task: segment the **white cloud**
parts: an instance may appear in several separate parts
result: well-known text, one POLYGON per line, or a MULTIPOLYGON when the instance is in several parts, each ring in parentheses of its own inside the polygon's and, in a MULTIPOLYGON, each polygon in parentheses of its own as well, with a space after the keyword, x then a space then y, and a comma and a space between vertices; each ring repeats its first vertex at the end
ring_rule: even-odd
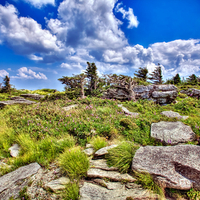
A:
POLYGON ((38 8, 42 8, 40 7, 44 6, 48 4, 52 4, 51 5, 55 6, 55 0, 23 0, 28 3, 29 3, 38 8))
POLYGON ((0 70, 0 77, 5 78, 5 76, 9 76, 9 73, 5 70, 0 70))
POLYGON ((128 11, 125 11, 124 8, 120 7, 122 4, 123 3, 118 3, 115 10, 117 12, 119 12, 123 14, 123 19, 127 19, 129 22, 129 24, 127 28, 131 28, 130 29, 134 27, 135 27, 137 28, 139 24, 139 21, 137 20, 137 16, 134 15, 133 10, 132 8, 129 8, 128 11))
POLYGON ((12 69, 10 68, 7 69, 10 71, 12 71, 12 69))
POLYGON ((35 74, 37 73, 35 72, 30 69, 29 70, 25 67, 23 67, 19 69, 18 70, 19 73, 17 75, 19 76, 11 76, 11 78, 18 79, 40 79, 47 80, 47 78, 44 74, 39 72, 39 74, 35 74))
POLYGON ((82 70, 83 68, 81 64, 79 63, 75 64, 77 63, 72 63, 70 64, 66 63, 62 63, 61 65, 61 69, 62 68, 70 69, 71 70, 76 68, 82 70))

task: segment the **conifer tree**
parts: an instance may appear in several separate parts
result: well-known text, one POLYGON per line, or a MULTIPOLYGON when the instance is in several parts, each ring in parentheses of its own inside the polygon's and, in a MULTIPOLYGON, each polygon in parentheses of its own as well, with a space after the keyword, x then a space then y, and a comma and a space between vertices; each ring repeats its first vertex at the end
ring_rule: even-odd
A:
POLYGON ((2 88, 2 91, 5 93, 9 93, 11 90, 10 78, 6 75, 7 76, 3 79, 4 83, 5 86, 2 88))
POLYGON ((189 78, 187 78, 187 83, 191 84, 192 85, 196 85, 197 83, 197 78, 195 74, 191 74, 193 75, 189 76, 189 78))
POLYGON ((181 83, 181 79, 179 75, 180 74, 175 74, 177 75, 173 77, 173 80, 174 84, 180 84, 181 83))
POLYGON ((137 72, 133 74, 138 78, 140 78, 144 80, 145 81, 146 81, 148 77, 147 78, 148 70, 146 67, 140 67, 138 71, 135 71, 137 72))
POLYGON ((89 81, 89 87, 88 85, 89 89, 89 93, 92 94, 92 91, 95 90, 96 90, 97 84, 98 75, 97 74, 97 68, 95 64, 96 63, 91 63, 87 62, 88 66, 85 73, 86 73, 87 77, 89 81))
POLYGON ((162 76, 162 72, 160 64, 158 62, 158 65, 155 70, 151 73, 149 78, 147 79, 150 79, 153 83, 154 84, 162 84, 163 83, 162 76))

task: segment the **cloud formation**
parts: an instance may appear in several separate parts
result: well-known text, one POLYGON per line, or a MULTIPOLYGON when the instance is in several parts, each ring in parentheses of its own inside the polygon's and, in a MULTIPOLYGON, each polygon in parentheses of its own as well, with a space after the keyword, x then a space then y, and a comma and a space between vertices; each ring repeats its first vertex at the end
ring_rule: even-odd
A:
POLYGON ((49 4, 55 6, 55 0, 23 0, 28 3, 29 3, 38 8, 42 8, 41 7, 46 5, 49 4))
POLYGON ((27 67, 23 67, 19 69, 18 70, 19 73, 17 75, 19 76, 11 76, 11 78, 16 79, 40 79, 47 80, 47 78, 44 74, 39 72, 39 74, 35 74, 37 73, 35 72, 30 69, 28 71, 27 67))
POLYGON ((5 76, 9 76, 9 73, 5 70, 0 70, 0 77, 5 78, 5 76))

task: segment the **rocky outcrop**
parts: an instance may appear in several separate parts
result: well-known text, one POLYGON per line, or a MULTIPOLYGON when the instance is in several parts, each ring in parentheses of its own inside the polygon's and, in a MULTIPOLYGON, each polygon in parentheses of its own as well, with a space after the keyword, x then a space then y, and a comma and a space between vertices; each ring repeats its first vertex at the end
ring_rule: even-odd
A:
POLYGON ((191 127, 186 125, 181 122, 177 121, 178 122, 167 122, 161 121, 163 122, 153 123, 152 122, 151 129, 151 137, 160 140, 164 143, 168 144, 172 144, 172 145, 180 143, 184 143, 186 142, 195 140, 195 134, 192 130, 191 127))
POLYGON ((158 183, 164 188, 172 188, 184 190, 188 190, 193 187, 198 190, 200 189, 200 146, 192 145, 179 145, 175 146, 149 146, 141 147, 137 150, 133 159, 132 166, 132 170, 135 170, 139 172, 147 172, 153 176, 154 180, 158 183))
POLYGON ((37 100, 39 100, 45 97, 45 95, 33 94, 22 94, 19 96, 21 96, 25 98, 29 98, 37 100))
POLYGON ((179 119, 183 119, 184 120, 188 118, 190 116, 181 116, 179 113, 175 112, 174 112, 170 110, 171 111, 165 111, 161 112, 161 114, 166 116, 170 118, 174 118, 174 117, 179 119))
POLYGON ((138 113, 131 112, 126 108, 122 106, 124 105, 119 104, 118 103, 118 107, 121 107, 125 114, 131 115, 135 117, 136 117, 140 114, 138 113))
POLYGON ((180 93, 182 93, 186 94, 191 97, 195 97, 199 99, 200 97, 200 90, 192 88, 191 89, 185 90, 180 91, 180 93))
POLYGON ((0 199, 8 200, 11 197, 17 198, 19 195, 19 191, 29 184, 27 178, 37 173, 37 172, 40 168, 40 165, 36 163, 33 163, 26 166, 21 167, 16 170, 5 175, 1 177, 0 178, 0 199))
MULTIPOLYGON (((135 92, 135 96, 136 100, 141 99, 145 99, 152 100, 157 103, 162 104, 172 103, 174 101, 178 94, 177 89, 178 88, 173 85, 151 85, 145 86, 141 85, 139 86, 135 86, 133 90, 135 92)), ((122 90, 123 89, 115 88, 110 88, 104 93, 103 97, 106 98, 112 98, 122 100, 128 100, 128 96, 127 92, 122 90)))

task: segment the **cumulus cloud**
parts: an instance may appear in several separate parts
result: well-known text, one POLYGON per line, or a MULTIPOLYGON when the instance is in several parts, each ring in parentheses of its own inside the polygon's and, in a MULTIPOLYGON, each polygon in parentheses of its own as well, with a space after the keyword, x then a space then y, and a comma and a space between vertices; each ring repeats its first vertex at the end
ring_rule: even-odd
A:
POLYGON ((42 8, 41 7, 46 5, 49 4, 55 6, 55 0, 23 0, 28 3, 29 3, 38 8, 42 8))
POLYGON ((17 75, 19 76, 11 76, 11 78, 18 79, 40 79, 47 80, 47 78, 44 74, 39 72, 39 74, 35 74, 37 73, 35 72, 30 69, 28 71, 27 67, 23 67, 19 69, 18 70, 19 73, 17 75))
POLYGON ((18 11, 13 5, 7 4, 5 7, 0 4, 0 28, 1 40, 3 41, 17 53, 20 54, 29 56, 30 59, 37 60, 42 60, 42 56, 44 61, 45 57, 49 58, 52 54, 61 56, 61 52, 64 51, 62 44, 58 42, 56 36, 52 35, 49 30, 42 29, 41 25, 31 18, 25 17, 18 17, 18 11), (36 53, 41 55, 37 56, 35 55, 36 53))
POLYGON ((118 12, 122 13, 123 17, 122 15, 123 19, 127 19, 129 23, 128 27, 126 27, 130 29, 134 27, 136 27, 137 28, 139 24, 139 21, 137 20, 137 16, 134 15, 133 10, 132 8, 129 8, 127 12, 122 6, 121 8, 122 4, 123 3, 118 3, 116 7, 115 11, 118 12))
POLYGON ((5 78, 5 76, 9 76, 9 73, 5 70, 0 70, 0 77, 5 78))
POLYGON ((71 70, 76 68, 82 70, 83 68, 81 64, 79 62, 78 64, 74 63, 69 64, 67 63, 63 63, 61 64, 61 68, 71 69, 69 70, 71 70))

